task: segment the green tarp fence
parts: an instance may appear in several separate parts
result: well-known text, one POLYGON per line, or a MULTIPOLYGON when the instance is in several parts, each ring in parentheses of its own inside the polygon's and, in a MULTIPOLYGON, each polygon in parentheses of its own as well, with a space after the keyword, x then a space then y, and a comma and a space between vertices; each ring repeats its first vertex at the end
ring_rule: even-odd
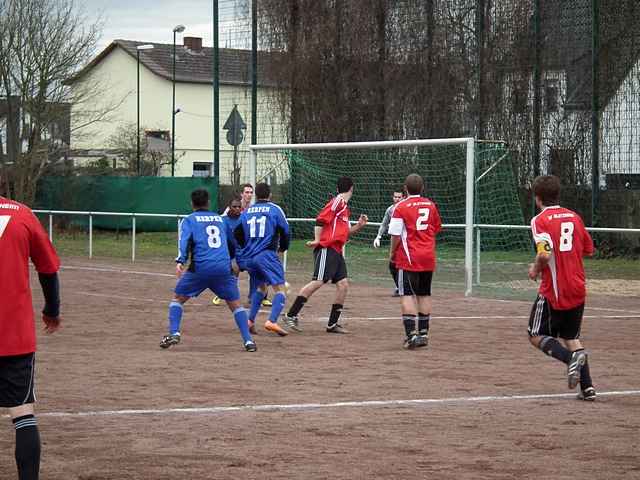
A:
MULTIPOLYGON (((139 177, 80 176, 76 177, 44 177, 39 185, 35 208, 45 210, 171 214, 179 215, 191 213, 190 192, 197 188, 204 188, 209 191, 213 210, 217 212, 218 184, 217 178, 167 177, 139 177)), ((176 231, 176 219, 168 218, 136 218, 136 229, 140 231, 176 231)), ((131 228, 131 217, 93 216, 93 226, 97 228, 126 230, 131 228)), ((76 215, 68 220, 75 226, 88 226, 88 217, 76 215)))

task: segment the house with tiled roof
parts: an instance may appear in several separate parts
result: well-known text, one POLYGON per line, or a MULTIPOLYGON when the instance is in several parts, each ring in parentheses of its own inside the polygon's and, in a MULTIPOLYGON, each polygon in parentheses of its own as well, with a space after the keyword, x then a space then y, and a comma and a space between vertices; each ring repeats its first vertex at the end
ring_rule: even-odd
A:
MULTIPOLYGON (((173 45, 122 40, 115 40, 101 52, 69 82, 71 88, 94 88, 92 99, 96 109, 107 112, 103 121, 94 123, 81 129, 73 129, 82 123, 81 115, 71 115, 71 156, 80 165, 92 159, 108 157, 117 162, 118 152, 111 147, 110 140, 122 125, 135 125, 139 111, 141 127, 149 138, 154 149, 170 148, 172 122, 173 45), (140 90, 137 89, 138 54, 140 65, 140 90), (153 48, 138 50, 140 45, 152 45, 153 48)), ((213 172, 213 48, 202 47, 202 39, 195 37, 184 37, 183 44, 176 46, 175 86, 176 90, 175 141, 175 176, 210 176, 213 172)), ((251 52, 247 50, 220 49, 219 61, 220 83, 220 184, 232 184, 235 155, 241 169, 240 181, 247 179, 246 165, 248 157, 248 146, 251 136, 251 52), (245 125, 242 142, 235 149, 227 140, 227 133, 223 128, 226 120, 236 107, 245 125)), ((279 113, 275 112, 275 87, 264 68, 271 60, 271 54, 260 52, 258 58, 258 114, 257 131, 259 143, 283 143, 286 139, 286 128, 279 113)), ((171 175, 171 169, 168 165, 162 168, 161 175, 171 175)))

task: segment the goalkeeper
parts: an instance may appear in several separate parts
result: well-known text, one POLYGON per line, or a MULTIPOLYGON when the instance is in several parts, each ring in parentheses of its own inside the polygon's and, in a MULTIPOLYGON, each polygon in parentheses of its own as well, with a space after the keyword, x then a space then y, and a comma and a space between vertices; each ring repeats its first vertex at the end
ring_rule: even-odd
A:
MULTIPOLYGON (((379 248, 382 237, 383 234, 387 234, 390 221, 395 207, 404 197, 404 188, 399 188, 393 191, 393 203, 387 208, 375 239, 373 243, 374 248, 379 248)), ((396 297, 399 296, 398 283, 398 270, 392 259, 389 262, 389 270, 395 284, 395 289, 392 296, 396 297)))

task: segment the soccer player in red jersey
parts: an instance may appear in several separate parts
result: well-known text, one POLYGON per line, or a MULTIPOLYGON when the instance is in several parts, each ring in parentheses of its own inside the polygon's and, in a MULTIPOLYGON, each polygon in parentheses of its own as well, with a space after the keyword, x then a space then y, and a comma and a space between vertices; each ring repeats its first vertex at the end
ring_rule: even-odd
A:
POLYGON ((327 203, 317 216, 314 234, 314 240, 307 242, 307 246, 314 249, 314 271, 312 281, 303 287, 283 320, 289 328, 295 331, 301 331, 299 324, 298 314, 310 297, 320 288, 329 281, 336 285, 336 291, 335 300, 332 306, 326 330, 329 333, 349 333, 338 321, 348 292, 348 277, 343 248, 350 235, 358 232, 365 226, 368 220, 366 215, 361 215, 357 223, 352 226, 349 221, 350 215, 348 203, 353 193, 353 180, 348 177, 340 177, 337 183, 337 195, 327 203))
POLYGON ((436 235, 441 229, 441 219, 436 204, 428 198, 423 197, 424 181, 420 175, 412 174, 405 179, 405 186, 408 196, 396 205, 389 226, 389 233, 392 237, 390 260, 398 267, 398 284, 401 301, 402 316, 406 337, 404 344, 405 348, 412 349, 419 347, 426 347, 428 343, 429 323, 432 306, 431 293, 431 283, 436 264, 436 235), (419 328, 416 331, 416 316, 419 328))
POLYGON ((58 270, 60 262, 56 253, 40 223, 29 208, 19 203, 0 197, 0 407, 8 408, 16 431, 15 455, 19 480, 33 480, 38 478, 40 461, 40 438, 34 411, 34 378, 36 339, 34 316, 29 278, 29 258, 35 265, 44 294, 45 304, 42 316, 46 333, 54 333, 60 327, 58 270))
POLYGON ((594 251, 592 239, 586 230, 582 219, 577 213, 559 206, 560 184, 558 177, 548 175, 536 178, 533 185, 536 204, 542 211, 530 221, 537 254, 534 261, 529 268, 529 278, 536 281, 540 275, 542 277, 538 295, 531 312, 528 329, 530 343, 547 354, 567 364, 568 385, 571 390, 580 383, 581 390, 578 396, 582 400, 594 401, 596 394, 590 375, 587 355, 579 339, 586 295, 583 256, 591 256, 594 251))

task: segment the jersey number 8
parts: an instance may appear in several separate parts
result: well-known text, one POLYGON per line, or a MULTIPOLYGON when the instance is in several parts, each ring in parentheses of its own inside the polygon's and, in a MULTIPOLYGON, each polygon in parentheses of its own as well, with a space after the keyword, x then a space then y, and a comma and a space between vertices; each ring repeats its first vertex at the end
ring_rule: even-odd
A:
POLYGON ((571 222, 562 222, 561 225, 561 230, 559 250, 562 252, 571 251, 572 249, 572 245, 574 228, 574 224, 571 222))
POLYGON ((222 244, 220 236, 220 229, 214 225, 210 225, 206 227, 206 232, 208 236, 208 244, 210 248, 219 248, 222 244))

